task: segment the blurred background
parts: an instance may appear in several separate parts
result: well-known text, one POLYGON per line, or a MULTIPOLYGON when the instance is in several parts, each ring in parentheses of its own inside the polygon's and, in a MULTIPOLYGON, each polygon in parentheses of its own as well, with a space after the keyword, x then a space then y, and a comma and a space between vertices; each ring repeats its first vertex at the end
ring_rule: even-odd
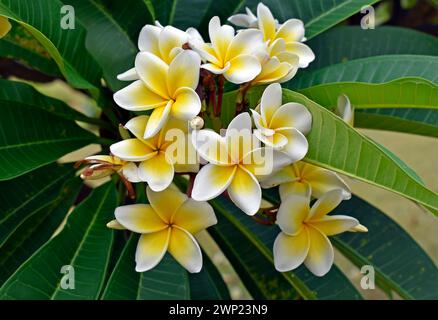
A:
MULTIPOLYGON (((353 192, 374 205, 386 213, 406 230, 430 256, 438 265, 438 219, 412 202, 390 192, 366 184, 358 181, 345 178, 352 188, 353 192)), ((385 146, 397 155, 417 172, 431 190, 438 192, 438 139, 398 133, 370 130, 361 130, 364 134, 385 146)), ((438 36, 438 0, 387 0, 375 5, 375 16, 376 28, 382 25, 392 25, 415 29, 427 33, 438 36)), ((0 76, 23 81, 37 80, 38 84, 32 83, 38 90, 47 95, 63 100, 73 108, 90 116, 99 116, 100 109, 96 107, 86 95, 71 88, 62 81, 36 73, 11 60, 0 58, 0 76)), ((205 232, 199 236, 200 243, 215 263, 220 269, 234 299, 252 299, 229 263, 208 234, 205 232)), ((361 290, 359 283, 362 275, 359 270, 340 254, 336 251, 335 262, 350 278, 355 286, 360 290, 364 297, 372 299, 387 299, 386 295, 377 289, 373 290, 361 290)), ((97 145, 92 145, 66 156, 59 161, 64 162, 77 161, 91 154, 98 153, 101 148, 97 145)), ((342 24, 359 25, 363 15, 357 14, 346 21, 342 24)), ((80 124, 90 130, 94 130, 91 125, 80 124)))

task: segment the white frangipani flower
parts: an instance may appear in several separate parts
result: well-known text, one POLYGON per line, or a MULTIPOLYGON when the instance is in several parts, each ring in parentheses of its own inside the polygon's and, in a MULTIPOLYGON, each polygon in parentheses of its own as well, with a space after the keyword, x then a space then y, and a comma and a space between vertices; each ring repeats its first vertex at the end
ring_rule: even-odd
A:
POLYGON ((265 148, 261 148, 258 140, 253 137, 251 127, 251 120, 248 113, 242 113, 235 117, 228 126, 225 137, 222 137, 214 131, 203 129, 193 136, 193 143, 200 156, 209 162, 200 170, 195 179, 192 194, 193 199, 201 201, 211 200, 227 190, 231 200, 243 211, 249 215, 253 215, 259 210, 261 201, 261 189, 256 176, 274 172, 291 162, 284 153, 277 152, 269 153, 265 148))
POLYGON ((335 110, 335 114, 342 118, 345 122, 351 126, 353 126, 354 122, 354 106, 352 106, 348 97, 344 94, 343 94, 338 97, 337 103, 337 107, 335 110))
POLYGON ((357 219, 343 215, 328 216, 327 214, 337 207, 343 199, 341 190, 333 190, 325 194, 310 207, 310 198, 302 196, 291 196, 281 203, 280 207, 277 214, 277 223, 281 230, 274 243, 273 251, 274 255, 274 263, 277 270, 281 272, 289 271, 295 269, 303 263, 311 272, 317 276, 323 276, 329 271, 333 263, 334 255, 333 248, 327 236, 335 235, 346 231, 361 232, 367 232, 366 228, 360 225, 357 219))
POLYGON ((136 70, 141 79, 136 81, 124 88, 118 91, 114 95, 114 100, 122 108, 133 111, 153 110, 144 133, 144 138, 147 139, 155 135, 164 125, 170 116, 182 120, 188 121, 195 117, 201 111, 201 102, 199 97, 195 90, 199 81, 199 76, 200 60, 199 55, 190 50, 184 50, 168 65, 155 55, 148 52, 140 52, 137 56, 135 62, 136 70))
POLYGON ((112 221, 106 226, 117 229, 126 229, 141 234, 135 256, 137 273, 147 271, 155 267, 162 259, 167 251, 186 269, 192 273, 198 273, 202 267, 202 255, 200 247, 193 235, 217 223, 217 219, 211 206, 206 202, 197 202, 179 191, 169 188, 161 192, 154 192, 148 186, 147 195, 150 204, 135 204, 118 207, 115 211, 116 222, 112 221))
POLYGON ((138 175, 141 181, 147 182, 151 189, 155 191, 161 191, 168 187, 172 182, 175 172, 197 172, 199 167, 193 147, 188 135, 188 122, 174 119, 171 119, 163 129, 155 136, 149 139, 143 139, 143 133, 150 119, 150 117, 144 115, 133 118, 127 122, 125 126, 136 138, 123 140, 110 146, 111 153, 126 161, 131 161, 140 162, 138 169, 138 175), (176 129, 183 133, 182 141, 169 140, 168 131, 176 129), (177 152, 183 153, 181 157, 168 150, 175 151, 173 147, 180 148, 177 152))
POLYGON ((248 30, 244 30, 236 35, 234 29, 228 25, 221 25, 219 17, 214 17, 210 20, 209 27, 209 34, 211 43, 205 43, 198 37, 194 37, 190 44, 192 48, 198 52, 206 63, 201 67, 215 74, 222 74, 229 81, 236 84, 239 84, 250 81, 256 77, 261 72, 261 66, 259 61, 254 54, 261 50, 266 50, 262 33, 258 30, 252 29, 248 30))
POLYGON ((300 161, 283 168, 272 175, 260 181, 262 188, 270 188, 279 185, 279 191, 281 200, 283 201, 292 195, 311 196, 318 199, 328 192, 334 190, 341 190, 344 201, 351 198, 351 190, 341 177, 334 172, 323 168, 300 161))
POLYGON ((125 161, 115 156, 107 155, 95 155, 87 157, 78 163, 83 163, 90 164, 81 174, 81 178, 85 180, 98 180, 116 173, 120 174, 130 182, 136 183, 141 181, 138 174, 138 168, 136 164, 132 162, 125 161))
POLYGON ((285 43, 285 48, 287 52, 297 55, 300 58, 298 63, 300 68, 304 68, 316 58, 312 50, 306 45, 301 43, 307 39, 304 37, 305 32, 304 25, 302 21, 298 19, 290 19, 279 25, 278 22, 273 16, 268 7, 262 3, 259 3, 257 7, 257 26, 263 33, 264 39, 268 44, 269 47, 273 45, 277 39, 283 39, 285 43))
POLYGON ((310 131, 311 127, 312 116, 305 106, 298 103, 287 103, 282 106, 282 90, 280 84, 275 83, 268 86, 263 93, 260 105, 260 114, 256 111, 252 109, 253 119, 257 128, 254 132, 255 136, 268 146, 287 153, 293 163, 300 160, 306 155, 308 148, 308 142, 304 135, 310 131))

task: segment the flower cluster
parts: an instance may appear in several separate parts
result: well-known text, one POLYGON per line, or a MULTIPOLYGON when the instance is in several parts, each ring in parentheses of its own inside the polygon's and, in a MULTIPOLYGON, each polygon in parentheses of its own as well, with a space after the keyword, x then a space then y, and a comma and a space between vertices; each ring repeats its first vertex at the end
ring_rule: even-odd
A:
MULTIPOLYGON (((208 25, 209 42, 205 41, 197 30, 193 28, 183 31, 171 26, 147 25, 141 31, 138 43, 139 52, 136 57, 133 68, 118 76, 119 80, 133 82, 113 95, 119 107, 138 114, 123 125, 130 136, 110 146, 111 156, 91 156, 82 161, 90 165, 82 173, 83 179, 95 179, 117 173, 132 192, 131 183, 143 182, 147 184, 147 197, 150 204, 137 204, 121 206, 115 212, 116 219, 107 225, 112 228, 127 229, 141 234, 136 253, 137 272, 147 271, 157 265, 167 251, 190 272, 199 272, 202 266, 202 255, 194 235, 217 222, 214 212, 208 201, 223 194, 248 216, 261 215, 262 189, 279 186, 281 205, 270 209, 276 218, 275 222, 281 229, 273 247, 275 267, 280 271, 292 270, 303 263, 316 275, 321 276, 328 272, 333 262, 333 249, 327 237, 346 231, 367 231, 354 217, 327 215, 343 200, 349 199, 351 195, 347 184, 334 172, 303 162, 309 147, 306 136, 312 131, 312 114, 305 105, 295 102, 283 102, 281 83, 290 80, 300 68, 304 68, 316 58, 311 50, 305 43, 303 22, 294 18, 280 24, 266 6, 260 3, 255 16, 248 8, 245 14, 238 14, 229 18, 229 22, 244 29, 236 31, 231 25, 222 25, 218 17, 213 17, 208 25), (224 81, 240 85, 240 101, 235 101, 235 116, 225 130, 220 122, 224 81), (248 105, 245 95, 249 88, 257 85, 267 85, 258 105, 248 105), (190 175, 187 196, 172 186, 175 174, 190 175), (318 200, 311 206, 312 199, 318 200)), ((343 97, 340 101, 340 109, 347 121, 351 121, 349 98, 343 97)))

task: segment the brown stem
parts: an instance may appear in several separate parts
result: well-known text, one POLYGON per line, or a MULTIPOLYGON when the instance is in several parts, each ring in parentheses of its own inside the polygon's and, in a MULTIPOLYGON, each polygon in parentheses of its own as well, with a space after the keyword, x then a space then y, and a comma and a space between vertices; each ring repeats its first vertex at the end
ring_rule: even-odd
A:
POLYGON ((247 109, 248 104, 246 100, 246 95, 251 86, 251 82, 248 82, 246 83, 240 87, 240 89, 236 104, 236 111, 235 115, 237 115, 241 113, 247 109))
POLYGON ((215 110, 214 109, 214 114, 217 118, 219 116, 221 112, 223 96, 224 86, 224 79, 223 75, 219 75, 218 84, 218 98, 215 110))
POLYGON ((191 197, 192 191, 193 190, 194 182, 196 175, 195 173, 189 173, 189 181, 186 193, 187 195, 187 196, 191 197))

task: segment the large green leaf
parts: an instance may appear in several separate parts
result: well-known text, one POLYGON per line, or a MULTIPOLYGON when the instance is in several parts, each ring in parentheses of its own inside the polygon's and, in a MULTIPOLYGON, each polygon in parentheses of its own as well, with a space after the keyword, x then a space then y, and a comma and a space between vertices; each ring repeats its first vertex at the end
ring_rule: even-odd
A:
POLYGON ((8 34, 0 41, 0 56, 6 58, 12 59, 29 68, 34 69, 50 76, 59 76, 61 75, 57 66, 53 59, 49 55, 45 49, 39 43, 24 27, 17 23, 12 22, 13 24, 12 28, 8 34))
MULTIPOLYGON (((349 176, 375 185, 402 195, 423 205, 433 211, 438 209, 438 195, 424 186, 414 178, 396 161, 378 145, 355 130, 334 114, 301 94, 285 89, 283 93, 283 103, 290 102, 297 102, 306 106, 312 115, 312 130, 307 136, 309 148, 305 161, 349 176)), ((260 99, 262 90, 257 88, 248 93, 250 106, 255 107, 260 99)), ((234 106, 227 106, 227 108, 234 108, 234 106)))
POLYGON ((420 78, 403 78, 386 83, 380 84, 358 83, 348 82, 323 84, 307 88, 299 91, 309 98, 321 105, 333 111, 336 106, 339 95, 346 94, 356 109, 355 125, 359 127, 396 131, 420 134, 434 137, 438 136, 438 86, 430 82, 420 78))
POLYGON ((367 57, 381 55, 410 54, 434 56, 438 55, 438 39, 431 35, 410 29, 390 26, 380 26, 375 29, 363 29, 359 26, 341 26, 332 29, 307 42, 315 53, 316 59, 311 63, 306 71, 319 69, 319 68, 339 63, 367 57))
POLYGON ((1 247, 21 224, 44 208, 52 204, 60 194, 61 188, 66 181, 73 176, 74 172, 70 165, 64 165, 50 164, 31 172, 25 176, 21 176, 11 180, 0 182, 0 244, 1 247))
POLYGON ((298 91, 310 99, 327 108, 332 110, 336 108, 338 97, 343 94, 347 95, 352 105, 357 109, 380 108, 429 108, 438 109, 438 86, 426 80, 419 78, 403 78, 380 84, 374 84, 358 82, 346 82, 322 84, 303 89, 298 91))
MULTIPOLYGON (((32 86, 25 83, 0 79, 0 103, 4 102, 17 103, 21 105, 26 105, 33 108, 38 108, 44 110, 62 118, 69 120, 76 120, 89 123, 97 124, 101 124, 100 120, 94 118, 90 118, 79 112, 73 109, 60 100, 55 99, 45 96, 37 91, 32 86)), ((40 111, 36 110, 34 111, 38 112, 40 111)))
POLYGON ((372 109, 360 110, 355 112, 355 126, 365 128, 383 130, 395 131, 427 136, 438 137, 438 110, 434 109, 392 108, 388 108, 382 109, 378 108, 376 109, 372 109))
POLYGON ((40 109, 15 102, 3 101, 0 110, 0 160, 2 164, 0 167, 0 181, 10 179, 54 161, 67 153, 75 150, 95 141, 96 137, 92 134, 76 125, 73 121, 66 120, 54 115, 40 109))
MULTIPOLYGON (((40 247, 49 240, 66 216, 76 198, 79 191, 82 180, 78 177, 68 181, 61 187, 61 191, 55 200, 46 204, 29 217, 26 217, 20 225, 15 231, 1 247, 2 254, 0 257, 0 285, 26 260, 40 247)), ((43 204, 50 199, 45 198, 38 201, 43 204)))
POLYGON ((80 24, 76 21, 74 29, 68 29, 64 30, 61 26, 61 20, 64 16, 61 12, 62 3, 58 0, 22 0, 18 1, 12 0, 0 0, 0 14, 19 23, 24 27, 36 38, 52 57, 58 66, 65 78, 76 88, 89 89, 96 91, 96 86, 99 82, 100 72, 92 57, 88 54, 85 48, 85 31, 80 24))
MULTIPOLYGON (((237 241, 232 244, 240 254, 246 250, 259 251, 270 263, 269 270, 283 276, 293 287, 300 295, 305 299, 361 299, 360 295, 350 282, 339 270, 336 266, 333 266, 329 273, 322 277, 317 277, 311 274, 306 268, 302 266, 292 272, 277 273, 273 266, 272 248, 275 238, 280 231, 278 227, 274 225, 268 226, 257 223, 253 219, 242 212, 229 201, 222 197, 210 201, 219 217, 219 222, 217 228, 225 228, 221 225, 226 225, 226 220, 238 230, 237 233, 244 236, 252 245, 245 249, 246 243, 237 241)), ((259 280, 264 281, 263 286, 267 287, 271 286, 275 287, 278 285, 275 278, 263 278, 259 280)), ((280 291, 276 288, 277 292, 276 298, 282 298, 292 293, 283 291, 285 287, 280 291)), ((231 234, 226 233, 226 237, 232 241, 231 234)), ((260 268, 258 264, 255 268, 260 268)))
POLYGON ((0 299, 94 299, 98 298, 103 282, 109 259, 109 254, 113 240, 113 232, 106 227, 106 223, 112 218, 116 205, 116 195, 114 184, 109 183, 93 191, 91 195, 72 212, 62 232, 42 247, 23 264, 4 284, 0 289, 0 299), (60 282, 63 276, 60 269, 65 265, 71 265, 74 269, 75 289, 61 289, 60 282))
MULTIPOLYGON (((75 7, 77 18, 85 27, 87 31, 86 42, 86 46, 90 53, 95 59, 102 69, 104 78, 111 89, 115 91, 124 86, 124 83, 116 78, 117 75, 133 67, 135 58, 138 51, 137 47, 126 32, 117 22, 112 16, 112 13, 97 0, 73 0, 68 2, 75 7)), ((125 18, 130 19, 127 15, 125 18)), ((125 3, 123 5, 130 5, 125 3)))
POLYGON ((438 74, 436 71, 438 68, 438 57, 434 56, 418 55, 385 55, 354 60, 329 66, 316 70, 308 72, 303 71, 299 72, 297 76, 286 84, 286 87, 292 89, 301 89, 310 87, 321 84, 341 82, 357 82, 380 83, 386 82, 404 77, 418 77, 426 79, 438 85, 438 74))
POLYGON ((401 227, 379 210, 358 197, 354 197, 349 201, 344 201, 333 213, 348 214, 353 216, 369 229, 368 233, 362 235, 355 233, 345 233, 334 238, 334 244, 342 253, 360 268, 364 265, 370 265, 375 268, 376 278, 385 286, 393 290, 406 299, 438 299, 438 270, 435 264, 414 240, 401 227))
POLYGON ((189 274, 190 292, 190 298, 193 300, 230 300, 231 298, 227 287, 219 272, 213 263, 207 255, 203 253, 203 265, 202 269, 199 273, 195 273, 189 274))
POLYGON ((187 271, 180 265, 167 253, 160 264, 150 271, 139 273, 135 271, 135 255, 138 239, 138 235, 132 234, 121 255, 113 271, 103 294, 102 299, 109 300, 162 300, 190 299, 190 286, 187 271))
MULTIPOLYGON (((405 299, 430 299, 438 297, 438 270, 433 262, 421 248, 401 227, 379 210, 357 196, 353 196, 351 200, 342 202, 333 212, 333 214, 341 214, 353 216, 369 229, 368 233, 345 233, 331 238, 335 247, 360 268, 365 265, 374 266, 377 284, 384 288, 393 290, 405 299)), ((278 193, 278 188, 264 190, 263 197, 275 205, 281 202, 278 193)))

